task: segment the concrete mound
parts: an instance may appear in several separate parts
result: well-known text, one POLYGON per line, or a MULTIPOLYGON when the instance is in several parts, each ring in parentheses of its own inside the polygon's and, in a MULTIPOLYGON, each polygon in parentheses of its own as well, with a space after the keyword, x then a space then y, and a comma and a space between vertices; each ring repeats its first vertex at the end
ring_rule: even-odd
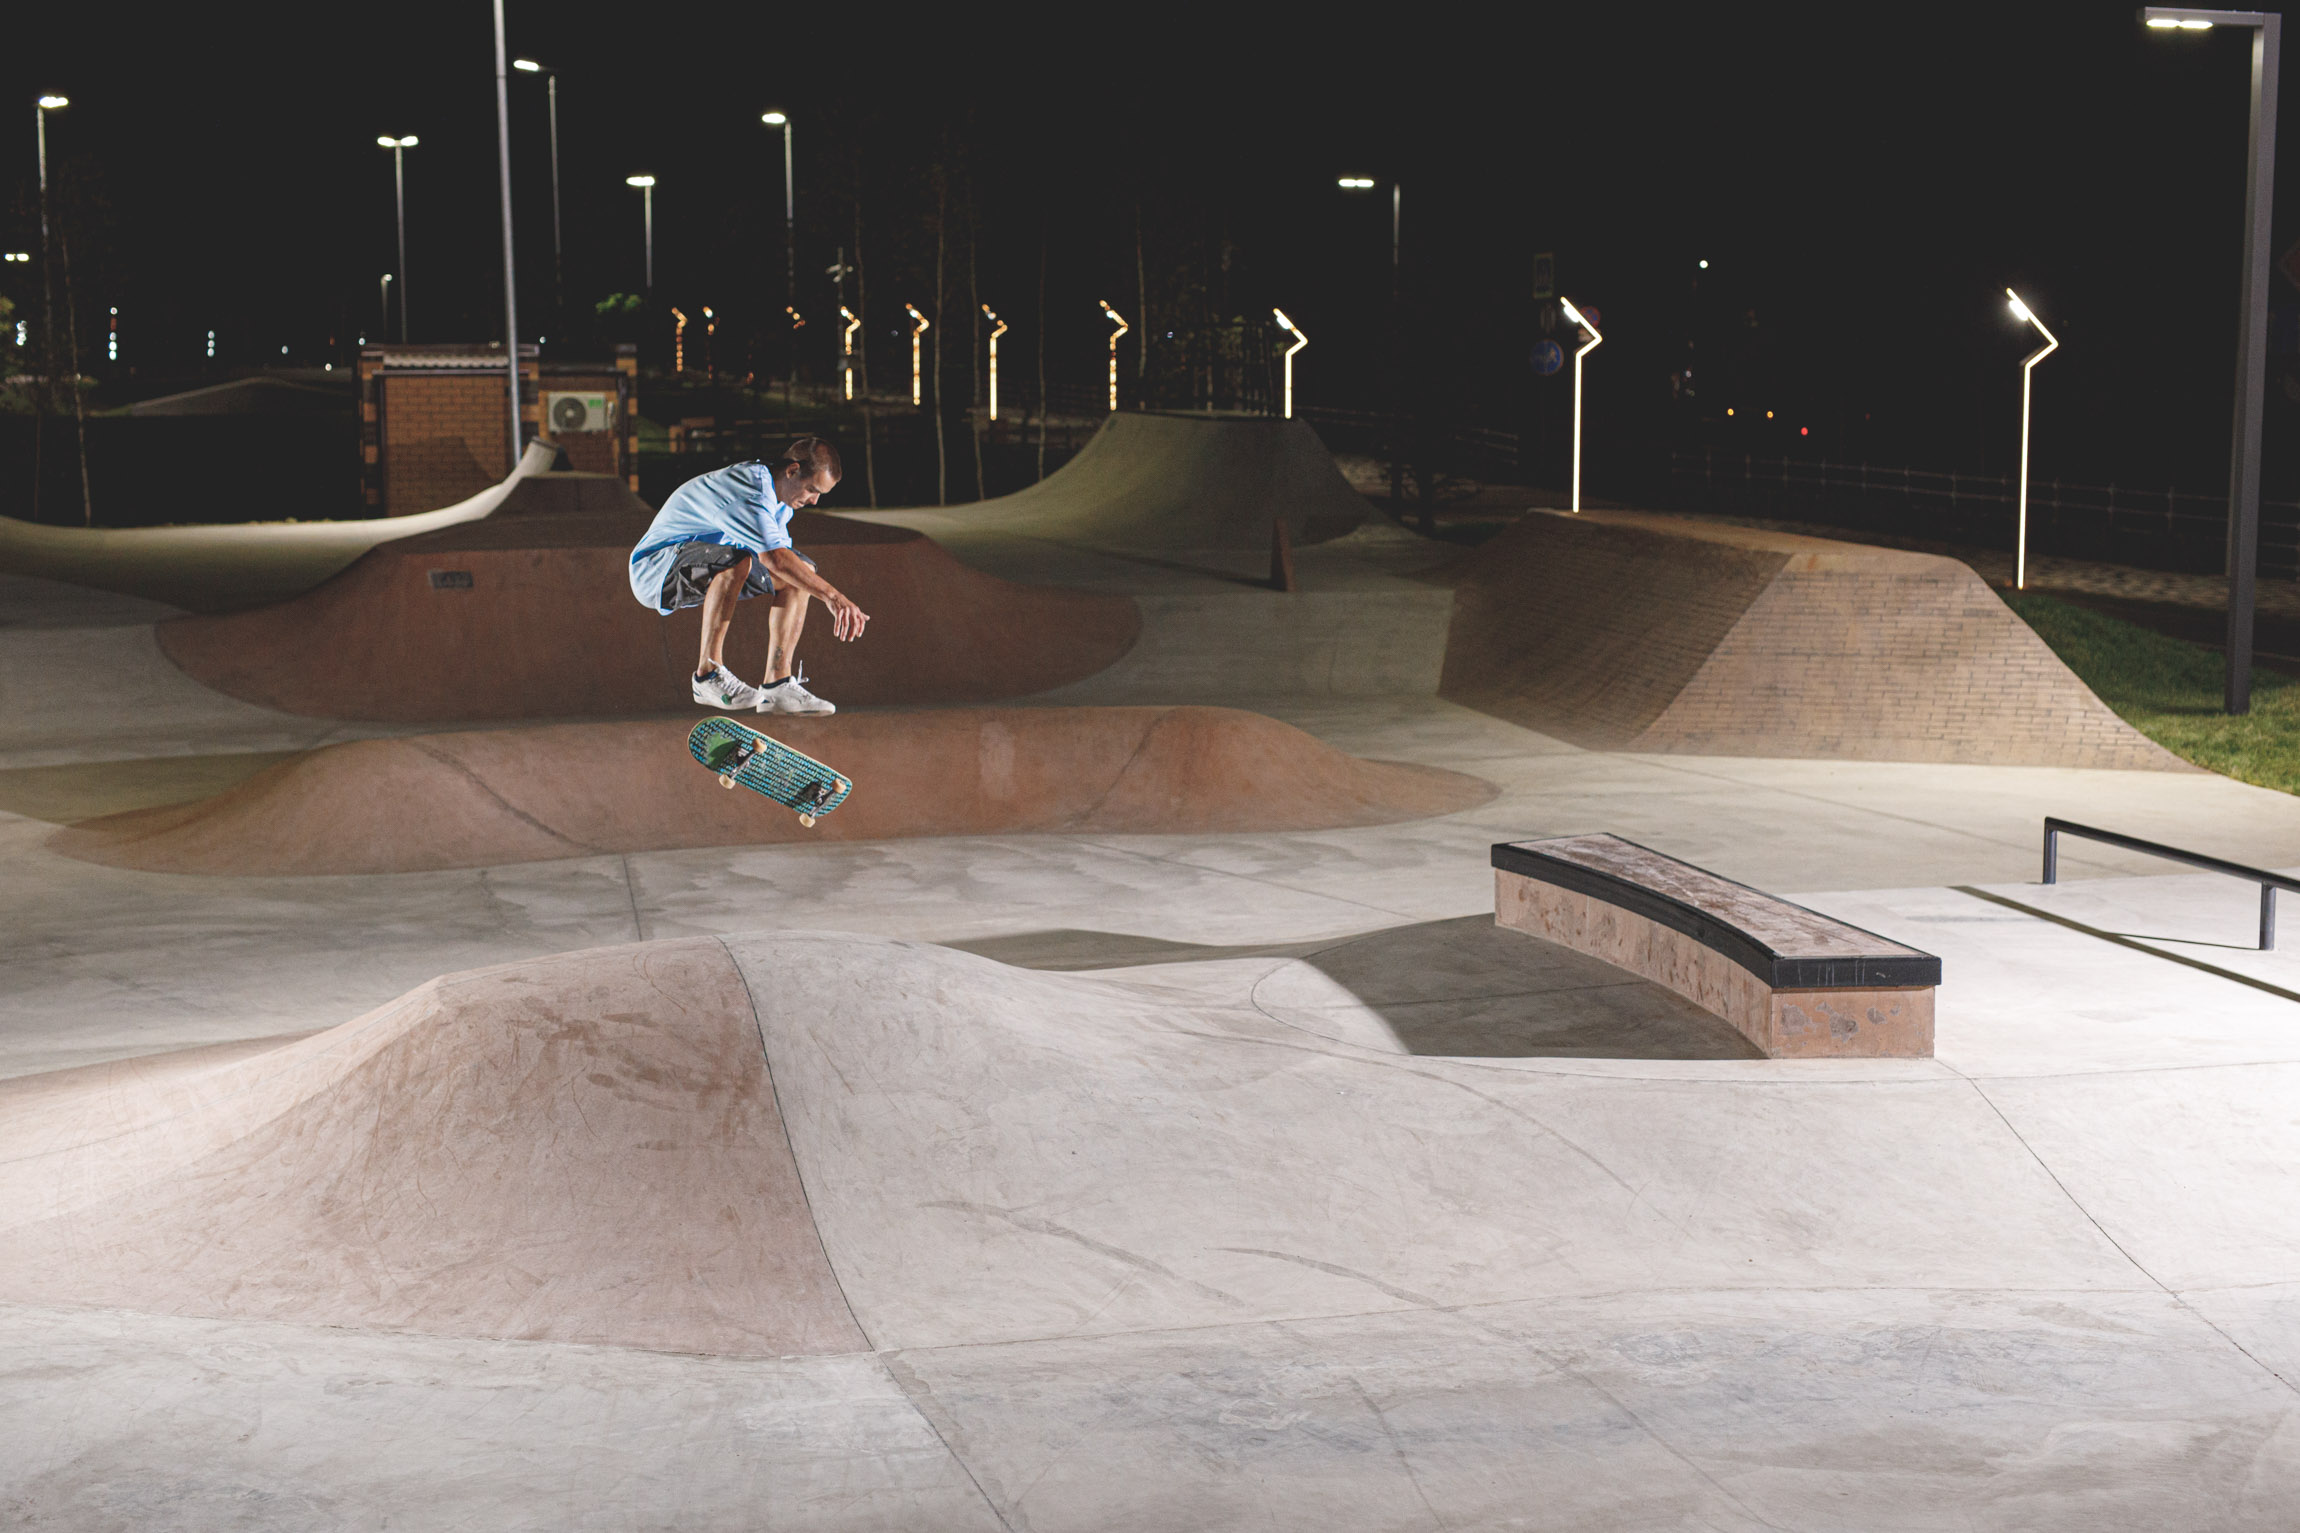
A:
POLYGON ((221 612, 292 597, 335 575, 377 545, 489 517, 527 480, 547 473, 560 454, 555 444, 539 439, 529 444, 516 471, 497 485, 454 505, 415 515, 356 520, 105 529, 50 526, 0 516, 0 573, 33 576, 146 598, 197 612, 221 612))
POLYGON ((440 978, 355 1021, 251 1055, 99 1066, 0 1084, 0 1294, 13 1301, 758 1356, 854 1351, 865 1344, 832 1275, 797 1175, 744 977, 716 939, 689 939, 594 951, 440 978))
POLYGON ((350 742, 286 760, 209 800, 87 820, 54 836, 54 849, 83 860, 160 872, 265 875, 407 872, 700 846, 1064 831, 1184 833, 1297 830, 1386 823, 1474 808, 1493 793, 1482 781, 1437 768, 1359 760, 1267 717, 1223 708, 965 709, 768 721, 777 737, 848 774, 857 785, 845 806, 811 830, 748 791, 726 791, 686 754, 687 720, 565 725, 350 742))
MULTIPOLYGON (((1586 1009, 1588 984, 1500 958, 1469 975, 1392 960, 1371 974, 1295 960, 1247 999, 1158 979, 1032 972, 931 945, 810 930, 604 948, 446 977, 345 1025, 224 1063, 140 1061, 0 1084, 0 1300, 760 1357, 1115 1337, 1138 1358, 1159 1332, 1386 1312, 1527 1303, 1532 1327, 1578 1296, 1654 1289, 1664 1304, 1757 1281, 1792 1292, 1984 1288, 2055 1292, 2130 1287, 2126 1264, 1961 1079, 1899 1074, 1799 1091, 1771 1072, 1698 1082, 1402 1053, 1383 1034, 1476 1014, 1502 984, 1521 1013, 1586 1009)), ((1090 1356, 1070 1410, 1163 1419, 1165 1396, 1119 1397, 1090 1356)), ((1020 1359, 987 1391, 1029 1402, 1066 1366, 1062 1353, 1020 1359)), ((1216 1371, 1220 1409, 1237 1405, 1234 1339, 1188 1365, 1216 1371)), ((1065 1526, 1170 1526, 1162 1517, 1093 1516, 1065 1526)), ((1382 1451, 1382 1429, 1360 1416, 1345 1442, 1382 1451)), ((1496 1345, 1489 1326, 1460 1344, 1481 1356, 1496 1345)))
POLYGON ((1457 590, 1440 689, 1443 697, 1587 748, 1668 753, 2184 770, 2189 767, 2123 722, 2084 685, 1966 564, 1948 558, 1638 512, 1534 513, 1478 551, 1457 590))
MULTIPOLYGON (((696 609, 665 619, 631 599, 626 565, 653 512, 610 476, 552 476, 581 486, 576 504, 564 491, 507 506, 497 517, 379 546, 335 578, 293 601, 227 616, 178 618, 158 626, 162 651, 192 678, 236 698, 299 715, 411 722, 634 714, 687 706, 701 619, 696 609)), ((837 644, 819 607, 812 613, 803 651, 811 680, 838 703, 978 702, 1031 694, 1084 678, 1120 659, 1139 635, 1140 612, 1129 598, 1013 584, 966 568, 921 533, 803 512, 793 522, 794 541, 873 618, 862 641, 837 644)), ((740 603, 728 652, 737 674, 755 674, 766 647, 766 603, 740 603)))
POLYGON ((1130 549, 1268 548, 1273 520, 1283 518, 1297 544, 1327 540, 1348 533, 1371 514, 1366 500, 1351 489, 1316 433, 1300 421, 1232 419, 1127 412, 1111 415, 1083 450, 1044 481, 1013 495, 951 510, 964 521, 1058 540, 1130 549))

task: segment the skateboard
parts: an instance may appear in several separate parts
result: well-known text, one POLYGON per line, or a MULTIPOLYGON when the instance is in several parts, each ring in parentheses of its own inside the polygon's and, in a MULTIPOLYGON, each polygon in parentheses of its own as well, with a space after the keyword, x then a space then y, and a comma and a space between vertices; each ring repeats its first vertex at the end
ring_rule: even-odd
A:
POLYGON ((802 826, 811 828, 819 817, 836 810, 852 790, 852 781, 828 766, 776 740, 725 717, 713 717, 695 725, 687 740, 694 760, 716 773, 722 787, 732 789, 738 784, 795 811, 802 826))

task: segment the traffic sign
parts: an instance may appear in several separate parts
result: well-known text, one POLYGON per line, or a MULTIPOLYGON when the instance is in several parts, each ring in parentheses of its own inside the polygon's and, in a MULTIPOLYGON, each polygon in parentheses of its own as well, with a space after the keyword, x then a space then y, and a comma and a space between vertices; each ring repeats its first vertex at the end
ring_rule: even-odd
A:
POLYGON ((1546 377, 1557 373, 1562 369, 1565 359, 1563 350, 1555 340, 1545 338, 1537 342, 1533 348, 1530 361, 1535 374, 1546 377))

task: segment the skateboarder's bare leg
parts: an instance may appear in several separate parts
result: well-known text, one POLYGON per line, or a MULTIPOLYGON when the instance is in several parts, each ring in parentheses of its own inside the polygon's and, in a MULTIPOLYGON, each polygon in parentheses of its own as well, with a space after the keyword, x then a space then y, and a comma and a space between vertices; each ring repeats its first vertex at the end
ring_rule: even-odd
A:
POLYGON ((810 599, 808 592, 787 584, 777 586, 769 610, 769 651, 766 684, 777 683, 792 675, 798 643, 806 621, 810 599))
POLYGON ((723 664, 723 647, 742 590, 750 569, 751 558, 747 555, 714 576, 706 588, 701 610, 701 649, 696 673, 700 678, 723 664))

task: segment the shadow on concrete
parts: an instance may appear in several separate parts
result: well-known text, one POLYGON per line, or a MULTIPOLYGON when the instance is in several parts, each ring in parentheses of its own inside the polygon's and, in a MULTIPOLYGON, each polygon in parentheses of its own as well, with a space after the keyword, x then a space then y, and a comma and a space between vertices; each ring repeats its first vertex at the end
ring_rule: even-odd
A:
POLYGON ((1762 1057, 1734 1028, 1672 992, 1569 949, 1495 925, 1490 915, 1475 915, 1378 930, 1335 941, 1229 946, 1187 944, 1140 936, 1072 929, 1021 933, 948 945, 1022 967, 1076 971, 1251 958, 1282 960, 1253 986, 1252 1004, 1273 1021, 1337 1042, 1393 1054, 1499 1058, 1562 1057, 1707 1060, 1762 1057))
POLYGON ((1334 945, 1331 938, 1288 944, 1217 945, 1180 943, 1141 935, 1082 929, 1050 929, 943 943, 947 947, 985 957, 1010 966, 1048 971, 1071 972, 1263 957, 1299 957, 1334 945))

